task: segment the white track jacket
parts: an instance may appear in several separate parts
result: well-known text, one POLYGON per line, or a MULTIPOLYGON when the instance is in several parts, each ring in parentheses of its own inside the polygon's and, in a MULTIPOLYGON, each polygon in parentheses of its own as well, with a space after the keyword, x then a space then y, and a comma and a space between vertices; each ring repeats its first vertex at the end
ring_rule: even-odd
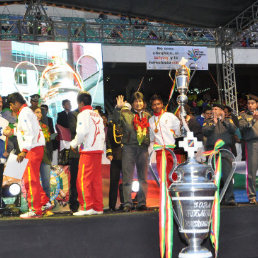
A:
POLYGON ((104 148, 105 135, 104 131, 104 127, 103 120, 99 114, 93 111, 91 106, 85 106, 81 109, 83 110, 78 114, 77 119, 76 135, 74 139, 71 141, 70 146, 73 148, 80 146, 79 152, 103 152, 104 148))
POLYGON ((168 112, 164 112, 166 113, 163 113, 159 121, 158 123, 158 121, 159 117, 154 115, 149 119, 150 129, 150 141, 156 143, 160 145, 174 145, 175 143, 175 135, 178 136, 180 135, 180 122, 178 118, 173 114, 168 112), (156 126, 158 131, 156 132, 155 133, 156 126), (157 127, 155 124, 156 121, 157 127))
POLYGON ((40 146, 44 146, 45 144, 45 139, 38 120, 36 116, 32 110, 29 107, 25 106, 21 108, 21 109, 18 116, 17 133, 17 138, 19 147, 21 151, 29 151, 34 148, 40 146))

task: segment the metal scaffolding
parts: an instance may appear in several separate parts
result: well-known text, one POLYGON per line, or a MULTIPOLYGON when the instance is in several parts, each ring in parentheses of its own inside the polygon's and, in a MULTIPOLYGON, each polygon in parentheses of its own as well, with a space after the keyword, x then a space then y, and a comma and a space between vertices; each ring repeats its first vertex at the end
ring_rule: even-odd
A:
POLYGON ((238 115, 237 91, 236 87, 235 70, 233 59, 233 50, 232 45, 229 46, 224 46, 221 48, 222 56, 222 68, 223 72, 224 92, 224 96, 226 105, 230 106, 238 115))

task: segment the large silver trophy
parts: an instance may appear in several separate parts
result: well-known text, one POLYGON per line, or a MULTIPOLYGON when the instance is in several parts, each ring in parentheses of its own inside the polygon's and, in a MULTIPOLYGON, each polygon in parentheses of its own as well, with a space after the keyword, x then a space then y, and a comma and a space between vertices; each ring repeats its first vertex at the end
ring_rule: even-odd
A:
POLYGON ((174 211, 174 216, 179 228, 179 232, 186 240, 189 246, 183 249, 179 254, 179 258, 212 258, 212 253, 200 245, 208 235, 210 226, 212 208, 216 190, 217 189, 212 179, 213 175, 213 171, 210 165, 207 165, 197 162, 194 156, 194 152, 200 147, 202 143, 197 141, 192 132, 188 132, 183 142, 179 142, 179 147, 183 147, 188 153, 188 158, 186 162, 177 166, 175 170, 170 175, 170 179, 174 182, 170 185, 169 190, 171 194, 174 211))
MULTIPOLYGON (((212 208, 216 190, 217 189, 213 181, 213 168, 209 165, 202 164, 196 161, 195 154, 198 148, 202 147, 202 142, 198 142, 188 128, 187 136, 183 141, 179 142, 179 147, 183 147, 188 153, 188 158, 186 162, 177 166, 170 174, 170 179, 172 183, 169 188, 172 200, 174 211, 174 216, 179 228, 180 234, 184 237, 188 244, 186 248, 182 249, 179 255, 179 258, 212 258, 212 253, 200 245, 208 235, 210 226, 212 208)), ((186 67, 183 65, 176 71, 176 76, 177 88, 180 94, 177 99, 180 109, 180 114, 184 126, 185 122, 184 119, 186 115, 184 106, 187 102, 187 98, 186 94, 188 90, 189 80, 188 72, 186 67)))

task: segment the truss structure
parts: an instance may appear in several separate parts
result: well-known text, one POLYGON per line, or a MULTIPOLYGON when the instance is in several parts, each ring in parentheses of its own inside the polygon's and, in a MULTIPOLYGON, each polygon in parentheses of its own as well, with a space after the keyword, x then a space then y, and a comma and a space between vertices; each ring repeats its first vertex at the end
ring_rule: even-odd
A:
POLYGON ((83 19, 72 19, 56 20, 48 18, 47 20, 46 15, 42 15, 40 20, 32 19, 33 15, 28 11, 24 17, 18 17, 15 19, 10 19, 7 17, 0 17, 0 34, 1 40, 26 40, 45 41, 47 40, 73 42, 93 42, 107 44, 138 45, 157 44, 172 45, 186 45, 209 46, 215 46, 218 44, 217 29, 197 28, 190 28, 159 24, 143 24, 137 25, 126 22, 122 22, 119 20, 109 20, 105 21, 97 19, 93 21, 87 21, 83 19))
POLYGON ((221 50, 222 52, 222 68, 223 72, 224 92, 224 102, 234 110, 237 115, 238 113, 237 93, 236 84, 235 73, 235 69, 233 59, 233 50, 232 46, 223 46, 221 50))
POLYGON ((234 29, 235 32, 238 36, 242 32, 247 29, 256 22, 258 21, 258 1, 256 1, 250 6, 236 17, 224 26, 225 28, 234 29))

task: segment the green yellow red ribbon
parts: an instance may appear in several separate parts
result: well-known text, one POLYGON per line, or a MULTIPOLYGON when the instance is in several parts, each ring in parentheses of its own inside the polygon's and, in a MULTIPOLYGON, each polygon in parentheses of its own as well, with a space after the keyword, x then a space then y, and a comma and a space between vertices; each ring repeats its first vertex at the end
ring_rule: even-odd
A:
POLYGON ((219 139, 220 140, 217 140, 214 146, 214 149, 210 151, 207 151, 203 153, 206 156, 219 154, 217 161, 214 157, 214 161, 215 173, 214 182, 217 188, 215 195, 214 203, 213 204, 212 211, 211 228, 210 239, 215 250, 215 256, 216 258, 218 254, 219 244, 219 240, 220 220, 220 201, 219 194, 221 175, 221 169, 222 165, 220 149, 225 143, 223 140, 219 139))
POLYGON ((166 253, 166 258, 171 258, 172 256, 173 242, 173 212, 172 203, 171 199, 169 195, 166 177, 166 168, 167 162, 165 149, 167 148, 171 149, 175 148, 175 145, 167 145, 161 146, 163 145, 154 144, 153 148, 155 151, 160 150, 162 150, 161 174, 160 185, 160 197, 159 220, 159 225, 160 247, 160 256, 163 258, 166 253))

